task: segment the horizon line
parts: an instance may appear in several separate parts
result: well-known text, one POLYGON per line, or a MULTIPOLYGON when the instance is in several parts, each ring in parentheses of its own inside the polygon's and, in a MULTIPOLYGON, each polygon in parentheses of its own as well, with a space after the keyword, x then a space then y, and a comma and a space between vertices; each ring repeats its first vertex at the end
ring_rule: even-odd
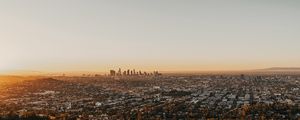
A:
MULTIPOLYGON (((73 75, 86 74, 98 74, 103 75, 108 74, 110 69, 109 69, 105 71, 101 70, 97 71, 98 70, 73 70, 59 71, 55 71, 37 70, 12 70, 4 71, 0 72, 0 75, 13 75, 11 76, 17 75, 15 76, 22 75, 45 75, 69 74, 73 75)), ((267 71, 274 71, 272 72, 281 71, 288 71, 292 72, 293 71, 298 72, 300 71, 300 67, 267 67, 269 68, 265 68, 247 69, 222 69, 216 70, 218 69, 212 70, 171 70, 141 70, 147 72, 158 71, 162 73, 199 73, 214 72, 212 73, 221 72, 249 72, 262 71, 260 70, 267 71)), ((134 69, 129 69, 132 70, 134 69)))

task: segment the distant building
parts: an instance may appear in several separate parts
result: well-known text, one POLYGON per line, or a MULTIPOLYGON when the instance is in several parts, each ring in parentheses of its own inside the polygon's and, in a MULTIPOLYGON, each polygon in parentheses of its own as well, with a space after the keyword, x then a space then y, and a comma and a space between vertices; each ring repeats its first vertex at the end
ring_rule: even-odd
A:
POLYGON ((158 76, 163 75, 157 71, 154 71, 153 74, 154 76, 158 76))
POLYGON ((128 69, 127 71, 127 75, 130 75, 130 70, 128 69))
POLYGON ((110 70, 110 76, 115 76, 116 75, 116 71, 114 70, 110 70))
POLYGON ((118 73, 119 76, 123 75, 122 74, 121 68, 119 68, 118 73))
POLYGON ((240 77, 243 81, 245 79, 245 75, 243 74, 242 73, 240 77))

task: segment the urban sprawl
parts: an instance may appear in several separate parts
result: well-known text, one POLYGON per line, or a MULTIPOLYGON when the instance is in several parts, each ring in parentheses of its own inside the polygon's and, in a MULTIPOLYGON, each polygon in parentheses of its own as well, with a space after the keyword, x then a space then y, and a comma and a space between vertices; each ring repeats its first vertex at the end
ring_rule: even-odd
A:
POLYGON ((0 120, 11 119, 34 119, 89 120, 186 120, 219 119, 288 119, 296 120, 300 118, 300 74, 272 73, 254 73, 202 74, 162 74, 157 71, 151 72, 146 72, 131 70, 120 71, 122 70, 110 70, 108 75, 61 76, 57 76, 45 77, 34 80, 24 80, 0 87, 0 120))

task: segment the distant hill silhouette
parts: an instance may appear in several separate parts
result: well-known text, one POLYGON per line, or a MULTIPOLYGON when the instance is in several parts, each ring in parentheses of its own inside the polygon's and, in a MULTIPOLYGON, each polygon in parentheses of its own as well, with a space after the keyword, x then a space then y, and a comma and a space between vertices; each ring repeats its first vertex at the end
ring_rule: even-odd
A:
POLYGON ((258 70, 269 71, 300 71, 300 67, 272 67, 270 68, 260 69, 258 70))

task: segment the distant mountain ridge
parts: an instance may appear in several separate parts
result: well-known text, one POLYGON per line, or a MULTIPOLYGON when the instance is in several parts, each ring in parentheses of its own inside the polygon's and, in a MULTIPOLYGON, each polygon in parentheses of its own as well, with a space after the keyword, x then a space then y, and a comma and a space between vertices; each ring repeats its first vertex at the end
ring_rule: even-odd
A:
POLYGON ((273 67, 269 68, 261 69, 259 70, 273 71, 300 71, 300 67, 273 67))

